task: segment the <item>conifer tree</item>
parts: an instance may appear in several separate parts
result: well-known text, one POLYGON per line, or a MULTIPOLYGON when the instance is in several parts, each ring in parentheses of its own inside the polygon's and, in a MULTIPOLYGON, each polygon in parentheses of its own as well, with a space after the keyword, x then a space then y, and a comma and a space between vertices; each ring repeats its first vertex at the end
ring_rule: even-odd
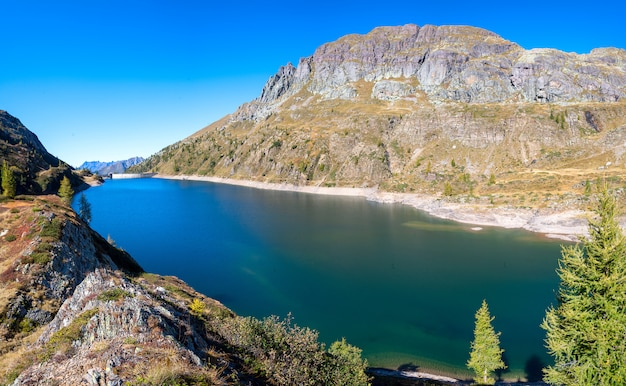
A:
POLYGON ((91 205, 86 198, 84 194, 85 193, 82 193, 79 200, 79 210, 78 214, 81 219, 87 223, 90 223, 92 218, 91 205))
POLYGON ((13 173, 5 159, 2 165, 1 177, 2 181, 2 194, 6 197, 10 198, 14 198, 16 194, 17 183, 16 182, 15 177, 13 173))
POLYGON ((475 381, 481 384, 494 384, 495 380, 491 375, 495 370, 507 368, 502 358, 503 351, 500 347, 499 337, 500 333, 496 333, 492 325, 493 318, 489 312, 487 302, 483 300, 482 305, 475 315, 475 319, 474 340, 471 344, 471 349, 470 358, 467 363, 468 368, 472 369, 476 375, 475 381))
POLYGON ((594 211, 595 217, 589 220, 589 239, 581 238, 577 245, 564 247, 557 271, 561 281, 559 290, 557 307, 548 308, 542 327, 546 330, 546 345, 550 354, 554 357, 555 364, 544 370, 544 380, 552 384, 567 385, 626 385, 626 244, 624 235, 617 219, 619 209, 615 199, 605 187, 598 197, 598 201, 594 211))
POLYGON ((60 184, 59 190, 58 193, 62 200, 68 205, 70 205, 72 198, 74 194, 74 191, 71 185, 71 183, 67 176, 64 176, 60 184))

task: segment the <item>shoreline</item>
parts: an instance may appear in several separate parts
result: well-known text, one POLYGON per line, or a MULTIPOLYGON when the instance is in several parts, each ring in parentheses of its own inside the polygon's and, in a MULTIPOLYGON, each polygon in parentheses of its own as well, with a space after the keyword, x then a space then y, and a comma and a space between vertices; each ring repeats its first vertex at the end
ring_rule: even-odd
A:
POLYGON ((482 226, 506 228, 511 229, 522 229, 536 233, 542 234, 549 238, 553 238, 569 241, 577 241, 579 236, 587 234, 587 225, 586 212, 579 210, 536 209, 526 208, 488 206, 483 204, 468 204, 448 202, 436 196, 413 193, 399 193, 380 191, 376 188, 323 187, 317 186, 300 186, 283 183, 271 183, 206 176, 188 175, 165 175, 157 174, 150 177, 165 179, 199 181, 233 185, 259 189, 305 193, 323 195, 362 197, 370 201, 382 203, 396 203, 410 206, 436 217, 471 225, 473 231, 480 231, 482 226))

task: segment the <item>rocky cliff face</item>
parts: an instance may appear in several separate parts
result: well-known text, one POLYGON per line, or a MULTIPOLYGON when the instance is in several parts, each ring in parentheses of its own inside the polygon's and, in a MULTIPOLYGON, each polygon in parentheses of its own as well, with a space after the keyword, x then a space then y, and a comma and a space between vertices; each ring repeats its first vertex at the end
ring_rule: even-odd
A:
POLYGON ((237 111, 184 140, 167 147, 133 170, 172 174, 194 174, 303 185, 362 187, 377 187, 382 190, 443 195, 446 199, 479 200, 493 204, 551 205, 555 196, 568 205, 585 205, 584 193, 600 177, 620 184, 623 175, 626 116, 626 51, 614 48, 597 49, 588 54, 566 53, 550 49, 527 50, 490 32, 472 27, 406 25, 401 27, 380 27, 365 35, 349 35, 318 48, 312 56, 301 59, 297 66, 286 65, 266 83, 259 98, 241 106, 237 111))
POLYGON ((469 103, 526 102, 552 103, 557 102, 597 102, 618 101, 626 95, 626 51, 618 49, 597 49, 588 54, 582 55, 550 49, 525 50, 516 44, 505 40, 492 32, 472 27, 448 26, 425 26, 408 25, 401 27, 380 27, 365 35, 350 35, 319 47, 312 56, 302 59, 296 68, 288 64, 269 80, 258 99, 251 103, 259 113, 248 118, 264 118, 281 98, 292 95, 305 86, 309 92, 327 99, 353 99, 358 95, 354 83, 362 80, 373 83, 375 88, 379 82, 389 79, 400 79, 399 84, 414 85, 412 93, 402 92, 396 97, 405 97, 420 91, 431 101, 453 101, 469 103))
POLYGON ((255 377, 242 370, 241 359, 236 352, 229 348, 226 340, 212 330, 220 320, 234 318, 234 314, 219 303, 198 293, 177 278, 146 274, 127 253, 111 245, 76 217, 75 213, 54 196, 39 196, 24 200, 10 200, 0 203, 0 365, 0 383, 18 385, 62 384, 68 385, 186 384, 255 384, 255 377))

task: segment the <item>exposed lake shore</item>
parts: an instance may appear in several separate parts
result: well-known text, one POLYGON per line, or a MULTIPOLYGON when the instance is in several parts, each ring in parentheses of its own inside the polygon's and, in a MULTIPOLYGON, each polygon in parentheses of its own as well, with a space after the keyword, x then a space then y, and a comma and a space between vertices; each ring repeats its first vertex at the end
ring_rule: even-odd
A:
POLYGON ((483 226, 490 226, 506 228, 517 228, 543 234, 549 237, 572 241, 576 241, 579 235, 587 234, 587 220, 585 211, 572 209, 528 208, 494 206, 488 204, 451 202, 436 196, 408 193, 398 193, 381 191, 376 188, 363 188, 300 186, 288 184, 269 183, 254 181, 205 176, 183 175, 164 175, 156 174, 153 178, 202 181, 235 185, 261 189, 298 192, 325 195, 364 197, 369 200, 384 203, 399 203, 414 207, 436 217, 474 225, 473 230, 479 230, 483 226))

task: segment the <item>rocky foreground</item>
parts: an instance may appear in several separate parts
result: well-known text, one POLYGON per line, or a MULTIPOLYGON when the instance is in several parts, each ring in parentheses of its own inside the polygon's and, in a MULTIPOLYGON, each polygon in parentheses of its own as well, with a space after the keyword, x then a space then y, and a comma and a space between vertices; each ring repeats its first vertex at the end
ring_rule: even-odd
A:
POLYGON ((199 293, 177 278, 145 273, 132 257, 96 233, 56 196, 22 196, 15 200, 5 199, 0 200, 0 378, 0 384, 25 385, 241 385, 336 384, 340 379, 356 385, 367 384, 366 364, 361 358, 359 349, 344 341, 336 342, 327 348, 317 341, 317 332, 276 317, 260 320, 238 316, 218 302, 199 293))

